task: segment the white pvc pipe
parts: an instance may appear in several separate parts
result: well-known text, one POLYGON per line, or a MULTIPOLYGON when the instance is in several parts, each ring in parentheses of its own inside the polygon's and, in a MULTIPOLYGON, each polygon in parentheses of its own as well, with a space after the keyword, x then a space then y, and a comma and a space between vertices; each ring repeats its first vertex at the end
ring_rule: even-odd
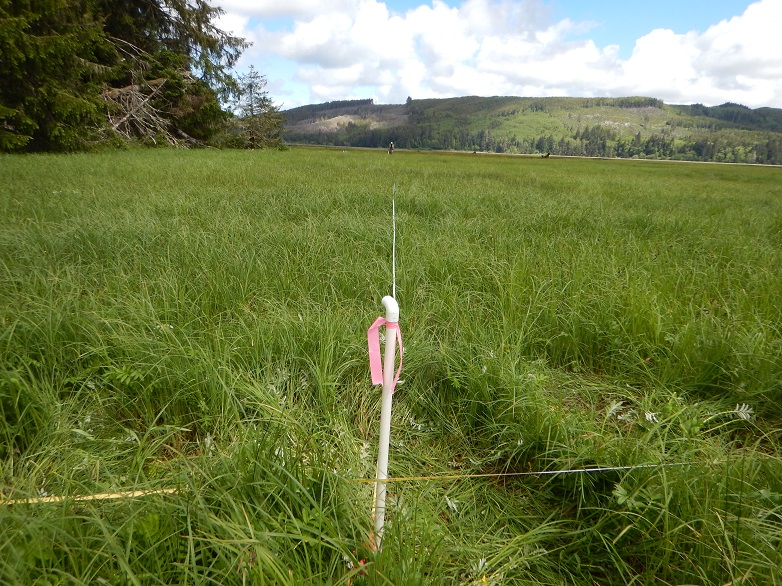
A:
MULTIPOLYGON (((386 483, 382 481, 387 480, 393 389, 393 383, 395 372, 396 332, 389 333, 386 329, 383 369, 382 401, 380 427, 379 448, 376 475, 375 529, 375 545, 378 550, 380 549, 385 518, 386 502, 386 483)), ((386 310, 386 322, 398 324, 399 316, 399 306, 393 297, 387 296, 382 299, 382 303, 386 310)))

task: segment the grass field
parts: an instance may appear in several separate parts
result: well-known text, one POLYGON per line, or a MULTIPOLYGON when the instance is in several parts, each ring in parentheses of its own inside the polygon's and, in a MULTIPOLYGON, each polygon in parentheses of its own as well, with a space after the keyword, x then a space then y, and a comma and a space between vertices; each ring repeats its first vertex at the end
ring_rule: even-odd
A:
POLYGON ((330 150, 296 149, 287 151, 145 150, 65 156, 0 157, 0 551, 0 584, 782 584, 782 169, 747 166, 330 150), (395 187, 398 225, 397 288, 405 345, 404 370, 394 400, 389 474, 394 477, 448 476, 392 483, 382 552, 368 550, 373 477, 381 392, 370 384, 365 335, 391 288, 391 196, 395 187), (522 476, 518 473, 638 466, 643 468, 572 474, 522 476), (77 496, 167 489, 171 492, 81 501, 77 496), (49 496, 68 496, 58 502, 30 501, 49 496))

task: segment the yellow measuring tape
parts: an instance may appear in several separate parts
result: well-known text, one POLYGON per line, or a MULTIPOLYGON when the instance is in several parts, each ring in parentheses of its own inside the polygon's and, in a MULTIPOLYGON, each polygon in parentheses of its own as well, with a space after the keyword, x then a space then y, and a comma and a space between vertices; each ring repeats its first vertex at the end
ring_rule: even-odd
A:
POLYGON ((393 477, 380 480, 367 478, 349 479, 361 483, 374 483, 378 482, 393 483, 422 481, 455 480, 477 478, 491 478, 533 476, 548 476, 593 473, 601 473, 619 471, 627 471, 645 469, 651 469, 663 467, 684 466, 688 463, 677 463, 663 464, 654 464, 612 467, 600 467, 564 470, 517 472, 482 473, 476 474, 448 474, 425 476, 393 477))
POLYGON ((35 497, 31 498, 9 499, 11 500, 0 499, 0 505, 34 504, 55 503, 66 501, 83 502, 87 501, 110 500, 129 498, 136 498, 151 495, 170 494, 179 492, 175 487, 155 490, 139 490, 119 492, 94 494, 90 495, 50 496, 35 497))
MULTIPOLYGON (((346 480, 366 484, 382 482, 389 483, 435 481, 487 478, 519 477, 532 476, 548 476, 612 472, 659 468, 664 467, 685 466, 689 463, 655 464, 612 467, 602 467, 562 470, 465 474, 446 474, 422 476, 393 477, 380 480, 372 478, 352 478, 346 480)), ((138 490, 88 495, 48 496, 14 499, 0 499, 0 506, 6 505, 56 503, 66 501, 80 502, 144 497, 144 496, 173 494, 180 492, 178 488, 166 488, 154 490, 138 490)))

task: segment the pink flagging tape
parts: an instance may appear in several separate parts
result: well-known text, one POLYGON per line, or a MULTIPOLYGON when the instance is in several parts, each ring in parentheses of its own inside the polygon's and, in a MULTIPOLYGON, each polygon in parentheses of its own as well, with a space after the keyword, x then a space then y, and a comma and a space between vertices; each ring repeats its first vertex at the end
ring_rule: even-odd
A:
POLYGON ((367 333, 371 376, 373 385, 383 384, 383 369, 380 349, 379 332, 380 326, 385 325, 387 330, 392 329, 396 331, 396 335, 399 347, 399 365, 394 379, 392 385, 392 393, 395 388, 401 372, 402 364, 403 347, 401 331, 397 322, 389 322, 380 315, 369 328, 367 333))
POLYGON ((377 318, 367 331, 370 368, 372 381, 372 385, 382 384, 382 365, 380 349, 379 334, 379 327, 387 322, 382 316, 377 318))

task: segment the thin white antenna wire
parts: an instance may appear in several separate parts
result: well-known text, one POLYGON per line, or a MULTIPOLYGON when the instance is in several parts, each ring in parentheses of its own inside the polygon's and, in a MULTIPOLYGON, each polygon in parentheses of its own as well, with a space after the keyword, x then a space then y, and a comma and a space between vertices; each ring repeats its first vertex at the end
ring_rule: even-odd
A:
POLYGON ((396 300, 396 227, 395 204, 395 200, 396 184, 393 185, 392 200, 392 217, 393 231, 392 254, 392 297, 396 300))

